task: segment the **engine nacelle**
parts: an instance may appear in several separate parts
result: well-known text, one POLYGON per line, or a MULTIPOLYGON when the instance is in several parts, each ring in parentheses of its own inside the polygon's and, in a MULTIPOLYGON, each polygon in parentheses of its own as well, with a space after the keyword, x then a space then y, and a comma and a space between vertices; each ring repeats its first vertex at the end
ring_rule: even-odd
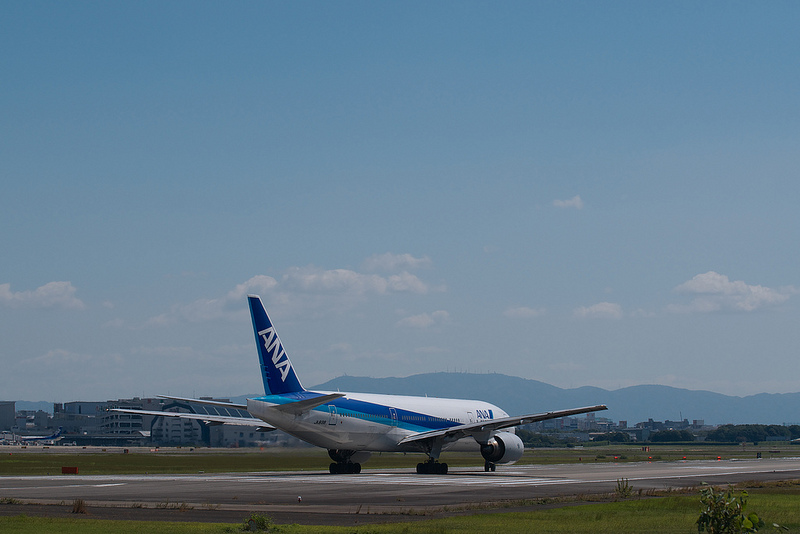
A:
POLYGON ((485 460, 494 464, 512 464, 519 460, 522 456, 524 451, 524 446, 522 440, 515 434, 508 432, 500 432, 491 437, 486 443, 481 445, 480 452, 485 460))

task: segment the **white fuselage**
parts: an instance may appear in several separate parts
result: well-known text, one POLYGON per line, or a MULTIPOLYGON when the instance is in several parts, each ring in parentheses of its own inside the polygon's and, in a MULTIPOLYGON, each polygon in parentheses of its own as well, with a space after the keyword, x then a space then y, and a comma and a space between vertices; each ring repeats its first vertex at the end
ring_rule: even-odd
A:
MULTIPOLYGON (((274 409, 281 404, 279 395, 248 399, 248 411, 254 416, 310 444, 329 449, 368 451, 373 452, 423 452, 422 445, 418 443, 398 444, 402 439, 413 434, 443 428, 507 417, 507 413, 495 405, 482 401, 374 394, 348 393, 342 398, 299 414, 295 414, 274 409)), ((445 449, 452 445, 452 441, 443 443, 445 449)))

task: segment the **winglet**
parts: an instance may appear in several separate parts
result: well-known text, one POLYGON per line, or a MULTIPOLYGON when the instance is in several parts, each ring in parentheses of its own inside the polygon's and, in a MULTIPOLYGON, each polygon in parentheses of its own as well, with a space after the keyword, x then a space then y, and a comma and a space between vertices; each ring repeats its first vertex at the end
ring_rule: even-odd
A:
POLYGON ((268 316, 260 297, 256 295, 247 295, 258 349, 262 378, 266 394, 279 394, 305 391, 297 377, 273 325, 268 316))

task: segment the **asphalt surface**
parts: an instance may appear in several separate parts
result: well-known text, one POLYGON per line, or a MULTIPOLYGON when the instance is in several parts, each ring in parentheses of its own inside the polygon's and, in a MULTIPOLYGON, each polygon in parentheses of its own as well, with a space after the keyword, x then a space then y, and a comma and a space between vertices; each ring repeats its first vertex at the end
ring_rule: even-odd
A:
POLYGON ((491 503, 512 503, 515 509, 531 509, 534 504, 517 502, 544 498, 613 493, 619 479, 626 479, 635 491, 676 489, 697 486, 703 483, 724 485, 747 481, 768 481, 800 478, 800 458, 780 459, 699 461, 510 466, 487 473, 475 468, 455 468, 447 475, 418 475, 408 470, 364 470, 360 475, 331 475, 326 472, 270 472, 227 474, 162 475, 76 475, 0 477, 0 515, 71 515, 72 502, 83 498, 92 518, 239 522, 253 512, 268 515, 279 523, 355 525, 362 523, 413 520, 468 512, 491 503))

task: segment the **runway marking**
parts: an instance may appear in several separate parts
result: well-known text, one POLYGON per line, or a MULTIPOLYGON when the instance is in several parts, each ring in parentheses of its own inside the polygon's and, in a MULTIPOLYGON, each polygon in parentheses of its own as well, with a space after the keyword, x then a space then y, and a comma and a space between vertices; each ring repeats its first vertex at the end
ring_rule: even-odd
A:
POLYGON ((14 490, 31 490, 42 489, 65 488, 86 488, 84 487, 99 488, 121 486, 128 484, 124 482, 119 483, 101 484, 76 484, 48 486, 34 486, 6 487, 4 486, 0 487, 3 491, 14 490))
MULTIPOLYGON (((382 474, 363 474, 350 477, 330 477, 308 476, 291 477, 290 481, 294 483, 333 484, 345 483, 361 485, 374 485, 431 486, 472 486, 476 485, 507 486, 541 485, 583 482, 579 480, 556 478, 518 477, 509 478, 476 476, 445 476, 441 475, 433 476, 382 474)), ((241 482, 264 483, 264 478, 253 478, 237 479, 241 482)))
POLYGON ((562 466, 560 471, 550 466, 521 467, 490 473, 456 468, 448 475, 418 475, 406 470, 394 470, 378 472, 365 471, 358 475, 346 475, 332 476, 324 472, 262 472, 205 474, 97 475, 0 476, 0 491, 90 487, 100 488, 156 482, 179 482, 183 484, 212 484, 232 482, 278 485, 299 483, 326 486, 342 484, 390 486, 465 487, 484 486, 507 487, 613 483, 621 477, 631 481, 665 481, 691 478, 754 474, 774 471, 786 472, 800 470, 796 459, 778 461, 703 461, 695 462, 614 464, 619 470, 613 478, 607 471, 609 464, 573 466, 562 466), (39 483, 35 486, 20 486, 21 481, 39 483), (659 467, 656 473, 642 468, 659 467))

